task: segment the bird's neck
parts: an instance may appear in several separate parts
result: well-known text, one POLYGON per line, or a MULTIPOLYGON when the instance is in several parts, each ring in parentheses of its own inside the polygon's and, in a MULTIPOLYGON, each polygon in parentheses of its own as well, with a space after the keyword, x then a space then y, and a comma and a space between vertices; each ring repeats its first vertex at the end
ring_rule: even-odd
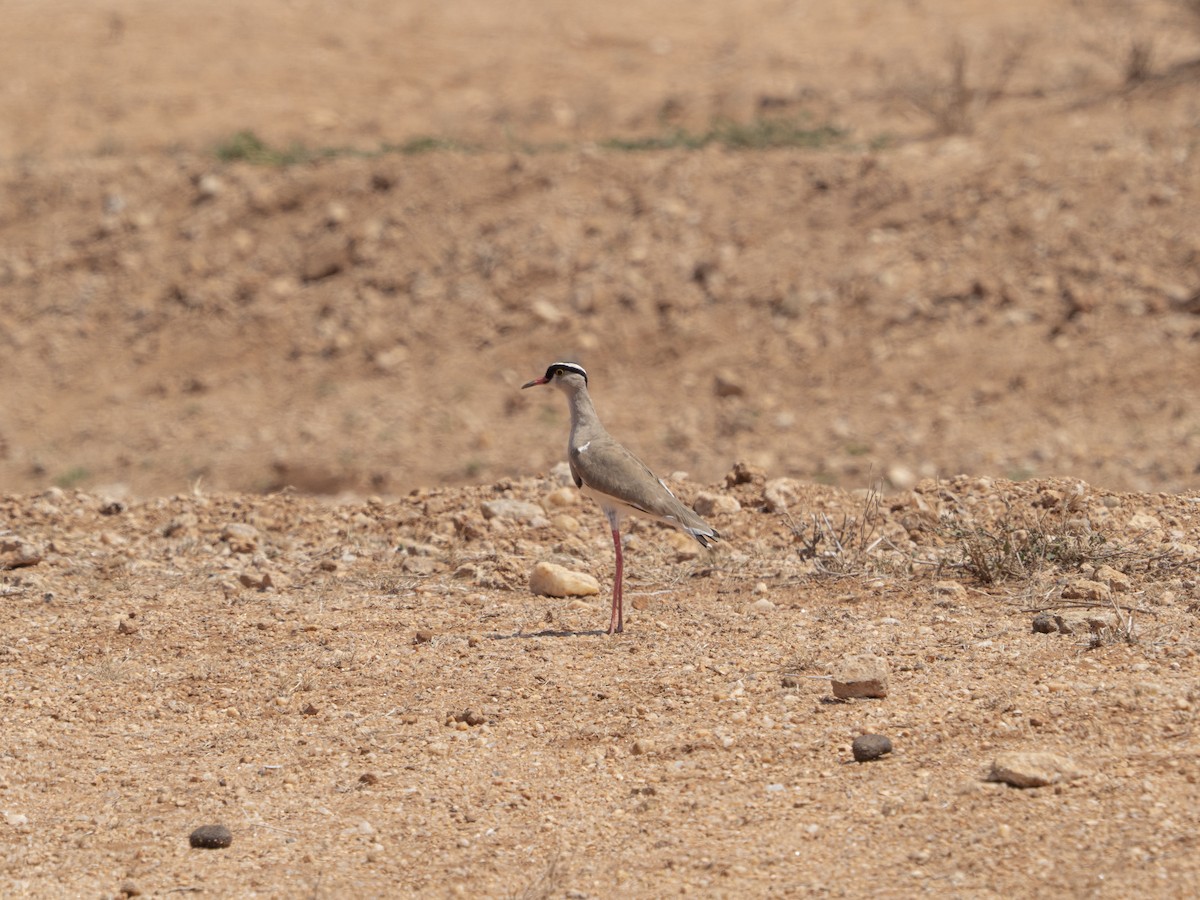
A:
POLYGON ((589 432, 596 430, 602 430, 597 414, 586 390, 580 390, 568 395, 568 400, 571 418, 571 439, 574 444, 579 438, 588 439, 590 436, 589 432))

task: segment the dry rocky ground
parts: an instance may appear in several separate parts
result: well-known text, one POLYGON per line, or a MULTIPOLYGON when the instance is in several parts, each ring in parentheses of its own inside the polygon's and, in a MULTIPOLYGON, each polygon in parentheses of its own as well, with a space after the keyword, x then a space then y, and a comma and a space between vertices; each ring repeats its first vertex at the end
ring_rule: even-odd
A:
POLYGON ((771 2, 456 4, 44 0, 8 4, 0 37, 0 784, 0 894, 6 896, 359 896, 1190 895, 1197 880, 1200 555, 1200 156, 1200 15, 1190 2, 771 2), (604 422, 709 515, 726 539, 711 554, 654 525, 633 526, 627 545, 627 633, 604 636, 613 552, 600 514, 561 479, 567 415, 560 396, 517 389, 558 357, 584 362, 604 422), (886 665, 886 697, 838 699, 830 677, 863 653, 886 665), (544 561, 597 577, 601 594, 553 599, 530 592, 530 571, 544 561), (865 733, 888 736, 893 752, 860 764, 851 743, 865 733), (190 848, 193 828, 222 824, 233 834, 226 849, 190 848))

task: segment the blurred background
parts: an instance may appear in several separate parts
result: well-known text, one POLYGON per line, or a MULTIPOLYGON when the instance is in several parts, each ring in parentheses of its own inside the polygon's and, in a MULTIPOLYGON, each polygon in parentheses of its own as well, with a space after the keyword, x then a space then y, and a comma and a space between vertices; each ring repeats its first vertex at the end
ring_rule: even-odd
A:
POLYGON ((0 491, 39 491, 51 485, 138 496, 212 490, 397 494, 442 483, 491 482, 546 470, 565 456, 567 410, 557 393, 518 390, 558 358, 584 363, 602 420, 657 470, 715 482, 739 459, 778 474, 852 487, 910 488, 918 479, 964 473, 1018 478, 1064 474, 1115 490, 1184 491, 1200 483, 1200 5, 1192 0, 820 2, 614 2, 198 2, 11 0, 0 49, 0 491))

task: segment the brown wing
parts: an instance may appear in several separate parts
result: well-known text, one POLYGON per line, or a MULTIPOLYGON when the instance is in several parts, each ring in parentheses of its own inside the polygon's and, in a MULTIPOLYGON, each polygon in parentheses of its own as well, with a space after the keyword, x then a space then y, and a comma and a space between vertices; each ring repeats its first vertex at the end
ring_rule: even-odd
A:
POLYGON ((589 488, 612 497, 627 505, 648 515, 682 527, 687 531, 700 530, 715 536, 715 532, 693 511, 676 498, 640 459, 606 434, 585 443, 570 453, 570 467, 578 485, 580 481, 589 488))

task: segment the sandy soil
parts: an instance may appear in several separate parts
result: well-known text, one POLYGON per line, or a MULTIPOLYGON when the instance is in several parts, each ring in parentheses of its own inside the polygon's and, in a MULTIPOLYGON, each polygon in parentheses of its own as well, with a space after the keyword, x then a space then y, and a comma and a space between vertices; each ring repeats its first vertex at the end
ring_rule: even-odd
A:
POLYGON ((1033 895, 1184 896, 1197 878, 1197 611, 1200 607, 1200 231, 1200 20, 1181 2, 849 3, 459 4, 258 2, 253 4, 11 2, 0 38, 0 666, 0 889, 5 896, 160 896, 181 890, 243 896, 1033 895), (583 361, 603 420, 690 500, 709 505, 726 540, 710 554, 651 524, 630 529, 626 593, 636 604, 624 636, 605 637, 613 552, 599 512, 561 483, 567 412, 557 393, 518 390, 560 357, 583 361), (887 661, 888 697, 838 701, 827 676, 862 651, 887 661), (1008 751, 1056 753, 1055 783, 1021 790, 988 777, 1008 751), (535 597, 527 577, 545 559, 598 577, 600 596, 535 597), (190 849, 193 828, 220 822, 234 833, 225 850, 190 849), (868 764, 852 760, 852 739, 885 733, 894 752, 868 764), (537 504, 496 516, 497 499, 537 504))

